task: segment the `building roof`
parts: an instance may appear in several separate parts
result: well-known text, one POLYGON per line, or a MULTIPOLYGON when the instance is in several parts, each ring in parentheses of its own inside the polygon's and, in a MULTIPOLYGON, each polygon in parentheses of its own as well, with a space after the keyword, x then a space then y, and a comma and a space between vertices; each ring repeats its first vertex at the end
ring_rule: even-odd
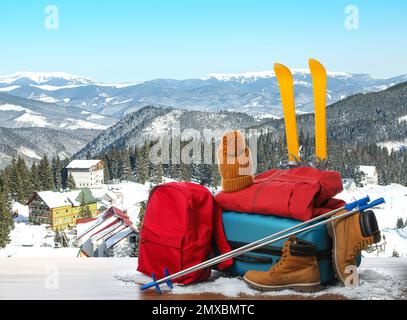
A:
POLYGON ((85 224, 96 220, 98 218, 80 218, 82 219, 77 219, 76 222, 76 224, 85 224))
POLYGON ((377 174, 375 166, 359 166, 359 170, 363 173, 368 177, 373 177, 377 174))
POLYGON ((132 223, 127 215, 117 208, 112 206, 107 210, 99 216, 99 218, 80 234, 78 234, 78 240, 87 234, 91 234, 90 236, 92 237, 98 233, 106 229, 119 222, 123 222, 126 226, 132 227, 132 223), (103 225, 102 229, 95 231, 96 227, 103 225), (102 225, 108 221, 109 219, 109 224, 102 225), (111 220, 112 216, 116 220, 111 220))
POLYGON ((45 191, 37 192, 38 196, 44 201, 49 208, 56 208, 66 206, 80 206, 83 200, 85 204, 96 203, 97 201, 93 196, 90 190, 86 188, 81 189, 63 192, 49 191, 45 191))
POLYGON ((110 248, 135 231, 131 227, 127 227, 116 233, 107 239, 105 242, 108 249, 110 248))
POLYGON ((88 169, 98 164, 102 160, 74 160, 65 167, 68 169, 88 169))

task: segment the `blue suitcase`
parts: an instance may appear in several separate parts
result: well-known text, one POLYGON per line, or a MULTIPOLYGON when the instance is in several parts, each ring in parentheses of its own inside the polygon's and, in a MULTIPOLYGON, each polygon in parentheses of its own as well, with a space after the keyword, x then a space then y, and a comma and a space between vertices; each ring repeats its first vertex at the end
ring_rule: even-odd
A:
MULTIPOLYGON (((275 233, 300 223, 301 221, 269 215, 264 215, 250 214, 235 212, 223 212, 222 216, 225 233, 232 250, 275 233)), ((266 271, 281 258, 283 245, 286 239, 244 254, 235 258, 232 266, 226 270, 229 273, 242 276, 249 270, 259 270, 266 271)), ((332 240, 328 233, 326 225, 321 225, 305 232, 296 235, 297 238, 311 242, 317 246, 317 256, 319 263, 320 279, 322 284, 327 284, 335 281, 335 276, 332 264, 332 240)))

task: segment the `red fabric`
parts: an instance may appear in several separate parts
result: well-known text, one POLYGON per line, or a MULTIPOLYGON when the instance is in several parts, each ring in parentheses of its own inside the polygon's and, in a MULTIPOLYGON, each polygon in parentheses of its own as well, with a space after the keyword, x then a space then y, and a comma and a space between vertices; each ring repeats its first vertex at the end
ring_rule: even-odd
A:
MULTIPOLYGON (((217 245, 217 249, 221 254, 231 251, 223 230, 221 211, 217 206, 211 193, 203 186, 192 183, 181 183, 176 182, 161 185, 153 189, 150 195, 140 235, 140 241, 138 265, 138 271, 150 276, 153 271, 158 279, 164 277, 164 269, 168 268, 170 275, 207 260, 213 256, 214 252, 213 243, 217 245)), ((208 279, 211 272, 210 268, 205 268, 175 279, 174 282, 187 284, 208 279)), ((224 269, 232 265, 234 260, 230 259, 218 265, 219 269, 224 269)))
POLYGON ((263 173, 256 176, 252 185, 245 189, 232 193, 220 192, 215 198, 217 203, 223 210, 270 215, 274 215, 291 218, 303 221, 307 221, 314 217, 325 213, 345 205, 344 201, 331 198, 343 190, 342 182, 340 174, 335 171, 323 171, 315 168, 307 167, 294 168, 296 169, 282 170, 274 169, 263 173))

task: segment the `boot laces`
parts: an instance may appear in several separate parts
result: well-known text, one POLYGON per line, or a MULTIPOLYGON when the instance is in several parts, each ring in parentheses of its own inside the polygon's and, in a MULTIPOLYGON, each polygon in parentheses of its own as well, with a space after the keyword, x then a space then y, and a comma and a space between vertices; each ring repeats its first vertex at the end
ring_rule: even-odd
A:
POLYGON ((361 251, 366 249, 370 244, 371 246, 373 242, 372 239, 368 238, 370 239, 364 239, 357 243, 355 246, 351 255, 351 258, 355 258, 356 256, 360 254, 361 251))
POLYGON ((282 265, 285 261, 285 260, 288 256, 288 253, 290 249, 290 245, 285 245, 282 251, 282 256, 278 262, 272 267, 272 271, 273 270, 277 268, 282 265))

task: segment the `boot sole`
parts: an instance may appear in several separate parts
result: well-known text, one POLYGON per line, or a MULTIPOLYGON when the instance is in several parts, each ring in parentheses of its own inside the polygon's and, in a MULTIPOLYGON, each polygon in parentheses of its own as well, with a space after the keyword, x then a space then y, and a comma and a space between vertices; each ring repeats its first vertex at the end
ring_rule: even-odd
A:
POLYGON ((327 225, 328 233, 332 238, 333 242, 332 258, 332 262, 333 268, 337 278, 343 283, 345 283, 344 278, 343 280, 338 270, 339 269, 336 262, 336 235, 334 225, 333 227, 334 221, 333 221, 327 225))
POLYGON ((289 289, 299 292, 316 292, 321 290, 322 288, 320 282, 310 283, 304 283, 290 284, 277 286, 273 286, 261 285, 251 281, 244 276, 243 279, 251 288, 262 291, 279 291, 289 289))

